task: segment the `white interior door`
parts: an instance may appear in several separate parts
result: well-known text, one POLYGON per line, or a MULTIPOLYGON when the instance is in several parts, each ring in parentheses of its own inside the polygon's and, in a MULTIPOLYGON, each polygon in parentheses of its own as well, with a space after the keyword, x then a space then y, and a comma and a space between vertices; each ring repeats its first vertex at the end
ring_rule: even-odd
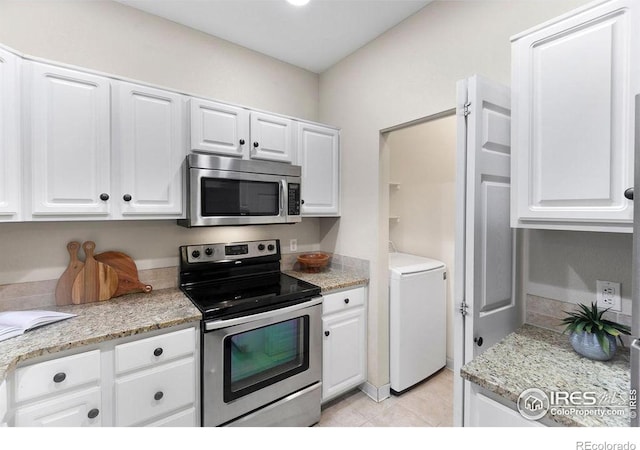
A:
MULTIPOLYGON (((456 307, 455 330, 455 350, 454 367, 457 375, 462 366, 517 328, 522 322, 520 305, 515 296, 515 233, 510 227, 510 92, 508 88, 477 76, 458 82, 458 142, 457 207, 455 303, 456 307)), ((469 403, 471 395, 468 382, 463 382, 460 377, 455 377, 454 420, 456 425, 469 424, 469 403)))

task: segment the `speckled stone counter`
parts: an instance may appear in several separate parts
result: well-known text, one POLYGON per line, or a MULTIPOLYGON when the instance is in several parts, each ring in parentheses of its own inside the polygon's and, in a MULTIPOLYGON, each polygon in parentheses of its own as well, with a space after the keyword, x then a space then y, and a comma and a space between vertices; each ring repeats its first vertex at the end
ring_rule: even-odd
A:
POLYGON ((0 383, 4 380, 9 372, 20 362, 43 355, 123 337, 201 320, 201 313, 182 292, 175 288, 153 291, 148 294, 131 294, 105 301, 80 305, 46 308, 76 314, 77 316, 30 331, 22 335, 0 342, 0 383))
POLYGON ((327 293, 333 291, 367 285, 369 281, 367 277, 354 270, 344 269, 336 269, 331 267, 316 273, 311 273, 295 270, 285 271, 287 274, 319 286, 322 293, 327 293))
POLYGON ((603 400, 603 405, 608 404, 625 405, 624 416, 570 415, 552 415, 548 413, 546 417, 564 426, 629 426, 630 422, 627 402, 630 386, 630 369, 628 348, 620 348, 613 360, 606 362, 593 361, 578 355, 571 347, 567 335, 524 324, 518 331, 509 335, 498 344, 490 348, 461 369, 461 375, 466 379, 514 403, 525 389, 538 388, 547 393, 560 391, 577 392, 595 392, 599 400, 603 400))

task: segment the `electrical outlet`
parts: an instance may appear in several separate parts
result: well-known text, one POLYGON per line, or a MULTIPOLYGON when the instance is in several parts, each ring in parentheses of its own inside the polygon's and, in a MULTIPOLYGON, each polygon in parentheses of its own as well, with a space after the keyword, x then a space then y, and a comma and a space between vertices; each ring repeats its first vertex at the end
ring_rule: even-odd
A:
POLYGON ((597 306, 604 308, 609 308, 613 311, 621 311, 621 306, 620 283, 607 281, 596 280, 597 298, 597 306))
POLYGON ((297 250, 297 239, 290 239, 290 251, 292 252, 296 252, 297 250))

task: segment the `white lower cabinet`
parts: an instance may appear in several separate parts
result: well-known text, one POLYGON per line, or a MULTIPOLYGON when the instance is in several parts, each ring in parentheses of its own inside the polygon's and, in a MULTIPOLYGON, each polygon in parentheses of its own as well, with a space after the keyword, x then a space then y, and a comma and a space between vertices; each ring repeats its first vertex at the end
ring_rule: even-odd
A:
POLYGON ((195 401, 195 365, 193 356, 160 367, 138 372, 115 381, 115 410, 116 426, 128 426, 137 425, 148 420, 166 415, 180 408, 193 405, 195 401))
POLYGON ((472 385, 471 394, 472 398, 470 404, 471 409, 470 420, 470 426, 475 427, 545 427, 540 422, 529 420, 522 416, 519 412, 515 410, 515 403, 512 409, 496 401, 483 394, 480 389, 472 385))
POLYGON ((94 350, 23 367, 17 370, 15 374, 15 401, 20 402, 40 398, 50 394, 57 394, 84 385, 94 382, 99 382, 101 376, 100 355, 100 350, 94 350))
POLYGON ((35 402, 29 406, 17 408, 15 415, 15 426, 71 427, 90 426, 101 426, 102 422, 101 405, 101 391, 98 386, 72 393, 58 396, 50 400, 35 402))
POLYGON ((5 422, 12 426, 198 426, 199 390, 197 328, 182 326, 102 343, 100 347, 20 367, 0 387, 0 427, 5 422))
POLYGON ((366 310, 364 305, 365 293, 365 287, 324 295, 323 305, 323 376, 322 401, 324 402, 356 387, 366 380, 366 310))

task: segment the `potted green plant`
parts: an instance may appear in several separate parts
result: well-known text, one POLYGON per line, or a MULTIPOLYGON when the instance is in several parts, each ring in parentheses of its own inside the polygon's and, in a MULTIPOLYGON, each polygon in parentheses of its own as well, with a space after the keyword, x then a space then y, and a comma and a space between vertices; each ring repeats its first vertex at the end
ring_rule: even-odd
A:
POLYGON ((564 333, 570 332, 570 341, 575 351, 584 356, 591 359, 604 361, 609 360, 614 356, 617 349, 616 336, 622 345, 624 345, 621 338, 621 334, 630 335, 630 327, 603 318, 604 313, 610 309, 599 309, 595 303, 591 303, 591 308, 583 304, 578 305, 579 311, 565 312, 568 316, 561 321, 566 325, 564 333))

